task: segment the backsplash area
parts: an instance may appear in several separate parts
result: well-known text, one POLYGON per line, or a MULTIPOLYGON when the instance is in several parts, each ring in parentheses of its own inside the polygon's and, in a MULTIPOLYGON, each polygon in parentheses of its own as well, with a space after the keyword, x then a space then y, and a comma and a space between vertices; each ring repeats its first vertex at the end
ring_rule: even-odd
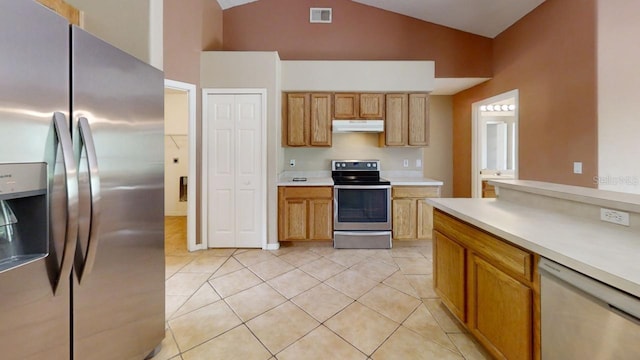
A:
POLYGON ((418 147, 378 147, 378 134, 368 133, 334 133, 332 137, 332 147, 325 148, 291 147, 284 148, 284 171, 309 171, 330 170, 330 161, 336 159, 381 159, 381 170, 388 171, 422 170, 422 167, 416 167, 416 160, 423 161, 423 149, 418 147), (295 167, 290 167, 289 163, 291 159, 295 160, 295 167), (403 166, 404 160, 408 160, 408 167, 403 166))

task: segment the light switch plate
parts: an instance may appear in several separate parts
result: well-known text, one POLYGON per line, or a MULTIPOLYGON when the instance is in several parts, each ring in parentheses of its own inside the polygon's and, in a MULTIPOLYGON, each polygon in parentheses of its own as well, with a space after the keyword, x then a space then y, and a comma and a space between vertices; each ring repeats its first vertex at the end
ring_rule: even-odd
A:
POLYGON ((574 174, 582 174, 582 162, 574 162, 573 165, 573 170, 574 174))

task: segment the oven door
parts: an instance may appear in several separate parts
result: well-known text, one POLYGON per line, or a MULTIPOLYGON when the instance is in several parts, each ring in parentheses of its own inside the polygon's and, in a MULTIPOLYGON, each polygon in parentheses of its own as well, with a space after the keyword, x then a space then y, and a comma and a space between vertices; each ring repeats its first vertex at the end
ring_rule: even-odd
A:
POLYGON ((334 188, 334 230, 367 231, 391 230, 391 185, 336 185, 334 188))

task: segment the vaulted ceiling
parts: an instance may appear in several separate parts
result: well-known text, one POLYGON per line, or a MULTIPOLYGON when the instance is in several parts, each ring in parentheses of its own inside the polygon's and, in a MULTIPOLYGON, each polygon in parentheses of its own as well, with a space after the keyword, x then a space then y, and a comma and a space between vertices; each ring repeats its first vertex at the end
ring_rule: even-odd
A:
MULTIPOLYGON (((359 3, 416 18, 422 20, 486 37, 493 38, 499 34, 541 4, 545 0, 351 0, 359 3)), ((223 10, 260 0, 217 0, 223 10)))

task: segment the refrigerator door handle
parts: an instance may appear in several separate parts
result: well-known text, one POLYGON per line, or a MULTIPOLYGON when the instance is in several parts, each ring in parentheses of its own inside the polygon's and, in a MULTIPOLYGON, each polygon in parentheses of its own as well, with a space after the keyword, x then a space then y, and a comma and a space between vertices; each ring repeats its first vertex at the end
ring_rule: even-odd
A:
POLYGON ((59 275, 54 290, 54 295, 57 295, 60 287, 61 280, 69 277, 73 266, 73 259, 77 243, 78 223, 78 188, 77 169, 74 157, 71 137, 66 117, 63 113, 58 112, 54 112, 53 120, 56 137, 60 146, 63 160, 65 179, 67 210, 65 237, 65 243, 61 262, 59 275))
POLYGON ((89 122, 86 117, 80 117, 78 121, 78 126, 81 144, 80 153, 83 145, 86 150, 88 169, 91 204, 90 226, 86 257, 82 269, 78 269, 78 280, 81 285, 93 268, 95 261, 99 241, 100 209, 100 201, 101 197, 99 169, 97 159, 94 140, 89 122))

